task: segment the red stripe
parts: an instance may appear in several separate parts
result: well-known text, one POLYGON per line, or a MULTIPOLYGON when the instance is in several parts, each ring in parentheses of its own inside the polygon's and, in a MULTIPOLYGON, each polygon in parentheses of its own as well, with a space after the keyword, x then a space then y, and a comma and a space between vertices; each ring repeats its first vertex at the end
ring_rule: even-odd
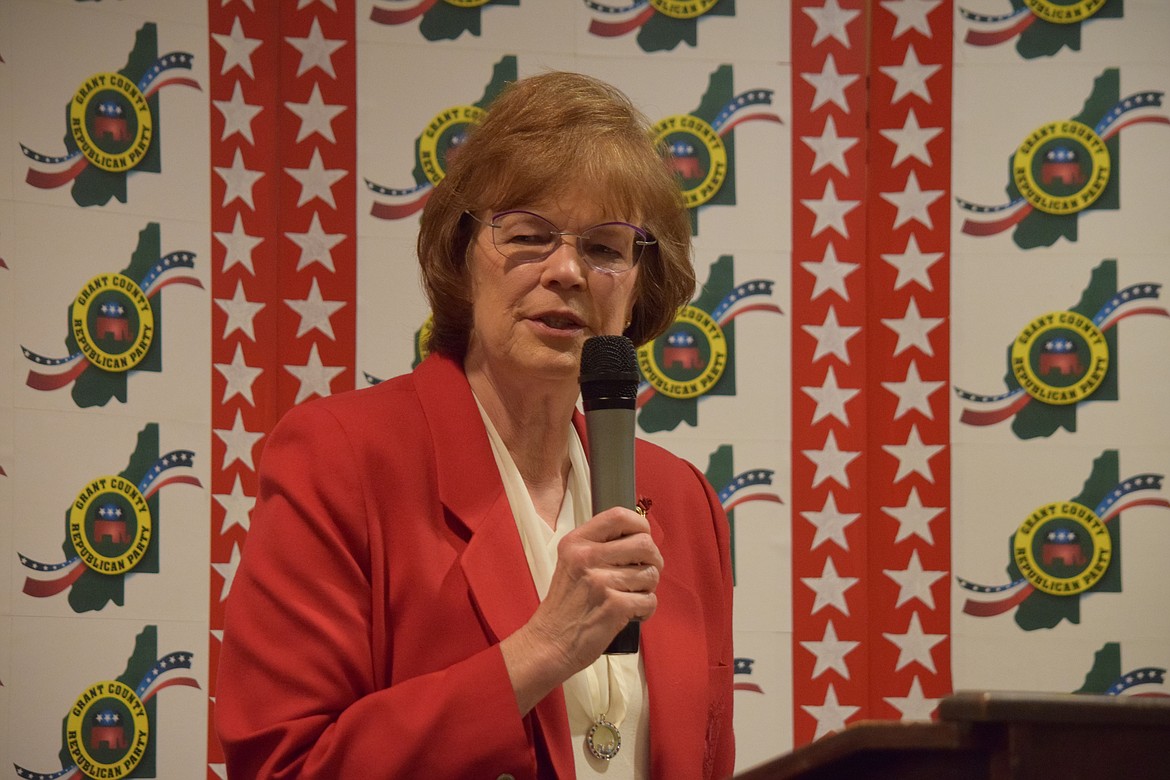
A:
POLYGON ((756 303, 737 308, 730 316, 726 316, 718 323, 722 326, 730 323, 737 317, 745 313, 753 311, 762 311, 783 314, 782 310, 774 304, 760 303, 756 303))
POLYGON ((169 687, 177 685, 192 687, 199 689, 200 687, 199 682, 192 678, 183 677, 170 679, 159 684, 151 689, 142 700, 144 704, 156 695, 162 690, 169 687))
POLYGON ((1140 506, 1154 506, 1166 508, 1170 508, 1170 502, 1165 499, 1155 498, 1149 498, 1125 502, 1121 505, 1116 507, 1108 514, 1101 518, 1102 522, 1108 522, 1119 515, 1124 511, 1140 506))
POLYGON ((424 0, 413 8, 397 11, 378 8, 371 9, 370 19, 377 23, 389 25, 402 24, 420 16, 427 11, 435 4, 436 0, 424 0))
POLYGON ((979 426, 985 426, 995 424, 1011 417, 1030 402, 1032 396, 1022 393, 1013 403, 1005 407, 991 411, 981 411, 974 409, 964 409, 960 417, 960 422, 970 425, 979 426))
POLYGON ((655 10, 651 7, 647 7, 639 15, 623 22, 606 22, 598 20, 593 20, 590 25, 589 32, 594 35, 601 37, 617 37, 625 34, 645 24, 653 15, 655 10))
POLYGON ((83 358, 77 361, 68 371, 60 374, 44 374, 31 369, 25 383, 33 389, 44 391, 59 389, 73 382, 91 363, 83 358))
POLYGON ((964 603, 963 612, 967 614, 979 617, 987 617, 1001 614, 1012 609, 1024 601, 1035 590, 1031 584, 1026 584, 1010 597, 998 601, 986 602, 969 599, 964 603))
POLYGON ((25 594, 35 597, 46 597, 58 594, 72 585, 84 572, 86 568, 80 561, 66 574, 56 579, 50 580, 40 580, 27 576, 22 590, 25 594))
POLYGON ((187 484, 202 488, 202 484, 197 477, 190 475, 177 475, 153 482, 143 497, 149 498, 158 492, 162 488, 174 484, 187 484))
POLYGON ((1148 307, 1135 308, 1127 311, 1121 315, 1108 321, 1108 324, 1101 328, 1102 331, 1108 330, 1116 325, 1122 320, 1135 315, 1146 314, 1161 316, 1170 316, 1170 312, 1161 307, 1155 306, 1146 306, 1148 307))
POLYGON ((726 124, 721 127, 718 134, 722 137, 732 130, 738 125, 748 121, 759 120, 783 124, 782 120, 777 114, 759 113, 755 113, 742 116, 726 124))
POLYGON ((62 186, 76 178, 89 164, 88 160, 82 155, 67 169, 51 173, 37 170, 30 167, 26 175, 26 184, 42 189, 51 189, 62 186))
POLYGON ((143 96, 149 98, 165 86, 178 85, 192 87, 200 91, 202 90, 200 83, 192 78, 176 75, 176 76, 159 79, 153 82, 143 96))
POLYGON ((1023 220, 1033 209, 1032 204, 1024 204, 1010 216, 990 222, 977 221, 973 219, 965 219, 961 231, 969 235, 980 236, 993 235, 1004 231, 1023 220))
POLYGON ((754 494, 756 495, 744 496, 729 503, 724 506, 725 512, 729 512, 738 506, 749 501, 768 501, 783 504, 782 498, 774 494, 754 494))
POLYGON ((429 198, 432 190, 429 190, 417 199, 408 203, 396 205, 376 201, 371 208, 371 215, 378 218, 389 220, 405 218, 421 210, 429 198))
POLYGON ((176 276, 167 279, 152 287, 150 292, 147 298, 153 298, 160 290, 169 285, 174 284, 186 284, 195 286, 203 290, 203 284, 199 279, 189 276, 176 276))
POLYGON ((996 45, 1017 36, 1034 23, 1036 16, 1028 14, 1010 28, 993 32, 981 32, 970 29, 965 39, 966 43, 977 46, 987 46, 996 45))

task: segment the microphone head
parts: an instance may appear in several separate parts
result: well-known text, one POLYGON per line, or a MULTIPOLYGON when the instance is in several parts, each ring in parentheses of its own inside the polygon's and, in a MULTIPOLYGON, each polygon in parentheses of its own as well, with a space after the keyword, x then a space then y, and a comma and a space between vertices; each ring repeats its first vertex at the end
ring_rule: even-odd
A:
POLYGON ((584 343, 582 351, 580 375, 582 397, 588 411, 592 404, 599 403, 606 405, 631 406, 636 399, 639 376, 636 353, 633 343, 629 338, 619 335, 603 335, 589 338, 584 343))

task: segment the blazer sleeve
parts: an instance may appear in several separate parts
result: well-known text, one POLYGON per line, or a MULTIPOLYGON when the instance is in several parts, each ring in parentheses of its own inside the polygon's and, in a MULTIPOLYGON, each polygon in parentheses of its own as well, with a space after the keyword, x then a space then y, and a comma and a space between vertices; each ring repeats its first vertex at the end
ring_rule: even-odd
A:
MULTIPOLYGON (((309 404, 290 411, 273 432, 263 454, 258 498, 241 562, 230 588, 216 687, 215 720, 231 778, 370 778, 492 776, 507 772, 518 778, 536 776, 535 754, 527 721, 521 718, 498 645, 490 645, 441 670, 386 685, 383 681, 393 653, 394 639, 378 638, 371 576, 369 490, 348 434, 326 405, 309 404)), ((434 635, 410 641, 441 641, 441 624, 434 635)))

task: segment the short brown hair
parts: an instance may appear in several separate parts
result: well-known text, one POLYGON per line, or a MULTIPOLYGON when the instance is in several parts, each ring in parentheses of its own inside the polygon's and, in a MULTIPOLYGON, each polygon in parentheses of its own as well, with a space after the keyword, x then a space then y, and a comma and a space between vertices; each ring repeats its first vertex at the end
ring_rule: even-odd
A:
POLYGON ((577 73, 550 72, 507 84, 451 160, 445 176, 435 187, 422 213, 417 245, 423 285, 432 309, 433 327, 427 349, 461 359, 465 356, 472 322, 472 301, 466 257, 476 227, 465 211, 504 210, 515 205, 537 203, 582 186, 606 211, 605 217, 638 222, 658 240, 641 257, 632 320, 625 333, 639 346, 662 334, 694 294, 695 278, 691 257, 690 223, 678 181, 665 160, 666 151, 655 146, 648 120, 622 92, 600 80, 577 73))

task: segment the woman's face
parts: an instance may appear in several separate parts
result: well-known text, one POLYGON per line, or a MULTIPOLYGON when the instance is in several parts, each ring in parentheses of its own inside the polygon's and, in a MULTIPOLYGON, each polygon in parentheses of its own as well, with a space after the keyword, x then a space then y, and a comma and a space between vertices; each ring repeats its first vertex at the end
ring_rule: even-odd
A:
MULTIPOLYGON (((505 258, 493 243, 492 228, 481 225, 472 241, 468 257, 473 305, 472 325, 466 365, 491 373, 501 380, 521 375, 528 379, 548 379, 577 382, 582 345, 589 336, 620 334, 631 317, 639 269, 635 267, 617 275, 595 270, 579 255, 575 238, 565 237, 549 256, 536 262, 514 263, 505 258)), ((593 202, 575 193, 549 202, 514 206, 540 215, 562 231, 577 233, 608 219, 593 202)), ((486 222, 491 214, 476 214, 486 222)))

